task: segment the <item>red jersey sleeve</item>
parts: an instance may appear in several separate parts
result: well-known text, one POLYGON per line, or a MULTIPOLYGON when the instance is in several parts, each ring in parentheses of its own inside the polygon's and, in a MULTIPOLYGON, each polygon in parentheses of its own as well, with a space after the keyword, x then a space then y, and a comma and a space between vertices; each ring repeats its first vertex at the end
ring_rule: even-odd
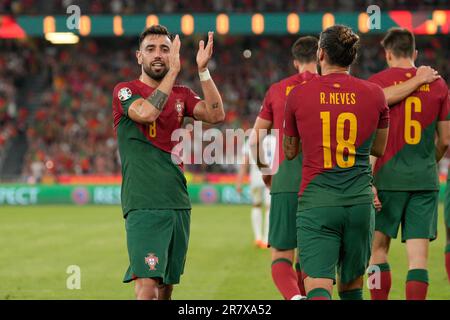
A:
POLYGON ((129 83, 121 82, 114 87, 112 100, 113 112, 114 128, 116 128, 122 116, 128 117, 128 108, 136 99, 141 98, 138 93, 136 89, 131 87, 129 83))
POLYGON ((292 93, 288 95, 286 104, 284 118, 284 135, 292 137, 299 137, 299 134, 297 125, 297 121, 295 113, 296 107, 296 101, 300 101, 298 99, 293 97, 295 95, 295 91, 292 93))
POLYGON ((450 100, 449 91, 446 87, 445 89, 447 89, 444 95, 441 103, 441 107, 438 121, 443 121, 450 120, 450 100))
POLYGON ((185 100, 184 98, 185 106, 185 116, 194 118, 194 109, 198 102, 202 101, 202 100, 194 91, 187 87, 186 86, 184 90, 185 92, 185 100))
POLYGON ((137 91, 137 89, 130 85, 130 83, 123 82, 116 85, 113 91, 113 110, 121 115, 124 115, 128 117, 128 109, 135 100, 142 98, 137 91))
POLYGON ((384 129, 389 127, 389 107, 385 98, 383 90, 381 88, 377 86, 376 90, 377 92, 377 97, 378 104, 380 108, 380 115, 378 123, 378 129, 384 129))
POLYGON ((271 94, 273 86, 272 88, 271 86, 267 92, 262 104, 261 109, 258 116, 259 117, 266 120, 273 122, 273 118, 272 99, 272 94, 271 94))

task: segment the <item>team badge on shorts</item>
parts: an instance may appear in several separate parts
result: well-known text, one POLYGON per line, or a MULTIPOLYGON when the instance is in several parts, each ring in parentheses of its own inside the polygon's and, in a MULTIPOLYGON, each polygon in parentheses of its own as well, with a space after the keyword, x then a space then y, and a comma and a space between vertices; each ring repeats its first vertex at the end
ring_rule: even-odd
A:
POLYGON ((158 263, 159 258, 152 253, 149 253, 145 259, 145 263, 149 266, 150 270, 156 270, 156 266, 158 263))
POLYGON ((132 94, 131 90, 127 87, 123 87, 125 88, 121 88, 118 93, 118 97, 120 101, 125 101, 131 98, 132 94))

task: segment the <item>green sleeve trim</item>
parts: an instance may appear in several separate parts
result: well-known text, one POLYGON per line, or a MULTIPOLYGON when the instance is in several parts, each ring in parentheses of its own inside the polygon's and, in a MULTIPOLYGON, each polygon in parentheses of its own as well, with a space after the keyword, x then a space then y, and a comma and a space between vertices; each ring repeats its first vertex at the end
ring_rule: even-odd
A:
POLYGON ((351 290, 339 292, 339 296, 341 300, 363 300, 363 290, 361 289, 353 289, 351 290))
POLYGON ((322 288, 316 288, 308 292, 307 297, 309 299, 317 297, 324 297, 328 299, 329 300, 331 300, 331 295, 326 289, 322 288))
POLYGON ((132 95, 130 98, 124 101, 121 101, 121 105, 123 109, 125 116, 129 117, 128 116, 128 110, 132 103, 138 99, 142 97, 138 95, 132 95))
POLYGON ((411 269, 413 270, 409 270, 407 276, 407 282, 410 281, 415 281, 427 283, 429 282, 428 273, 429 272, 425 269, 411 269))
POLYGON ((450 244, 447 244, 445 248, 445 253, 450 253, 450 244))
POLYGON ((284 258, 280 258, 275 260, 274 260, 271 265, 273 266, 274 264, 281 263, 289 263, 287 264, 292 265, 292 261, 288 260, 290 259, 284 258))
POLYGON ((296 261, 295 266, 296 271, 301 271, 300 263, 298 261, 297 263, 296 261))

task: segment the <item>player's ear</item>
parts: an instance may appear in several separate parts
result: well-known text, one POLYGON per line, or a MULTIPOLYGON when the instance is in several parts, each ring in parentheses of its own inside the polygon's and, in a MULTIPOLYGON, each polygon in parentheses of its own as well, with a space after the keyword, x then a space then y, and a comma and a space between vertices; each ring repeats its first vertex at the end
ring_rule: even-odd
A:
POLYGON ((136 56, 138 64, 141 65, 142 63, 142 55, 140 50, 136 50, 136 56))
POLYGON ((418 55, 418 50, 414 50, 413 57, 412 56, 413 60, 414 61, 417 59, 418 55))
POLYGON ((388 50, 386 50, 385 53, 386 61, 389 63, 390 62, 392 58, 391 56, 391 52, 388 50))
POLYGON ((318 59, 319 61, 323 61, 324 59, 325 53, 323 49, 324 48, 319 48, 318 51, 318 59))
POLYGON ((295 59, 293 61, 293 65, 296 70, 298 70, 299 66, 299 62, 295 59))

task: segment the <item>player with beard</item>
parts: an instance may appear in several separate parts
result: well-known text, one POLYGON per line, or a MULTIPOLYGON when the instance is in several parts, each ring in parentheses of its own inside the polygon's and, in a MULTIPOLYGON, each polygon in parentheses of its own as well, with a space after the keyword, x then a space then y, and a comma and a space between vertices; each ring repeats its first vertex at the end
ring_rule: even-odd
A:
POLYGON ((144 30, 139 39, 139 48, 136 52, 137 61, 142 71, 139 79, 120 83, 115 86, 113 94, 113 105, 114 125, 117 135, 119 151, 122 164, 122 175, 123 179, 121 193, 122 208, 125 221, 130 265, 126 273, 123 282, 135 281, 135 293, 137 299, 170 299, 174 284, 178 284, 184 268, 188 244, 191 206, 182 167, 173 162, 173 148, 177 142, 171 140, 172 132, 181 127, 184 117, 189 117, 212 124, 222 122, 225 116, 221 97, 206 67, 213 53, 213 32, 208 32, 208 42, 200 41, 196 58, 204 100, 187 87, 175 84, 181 66, 179 52, 181 43, 177 34, 174 38, 164 26, 155 25, 144 30))

